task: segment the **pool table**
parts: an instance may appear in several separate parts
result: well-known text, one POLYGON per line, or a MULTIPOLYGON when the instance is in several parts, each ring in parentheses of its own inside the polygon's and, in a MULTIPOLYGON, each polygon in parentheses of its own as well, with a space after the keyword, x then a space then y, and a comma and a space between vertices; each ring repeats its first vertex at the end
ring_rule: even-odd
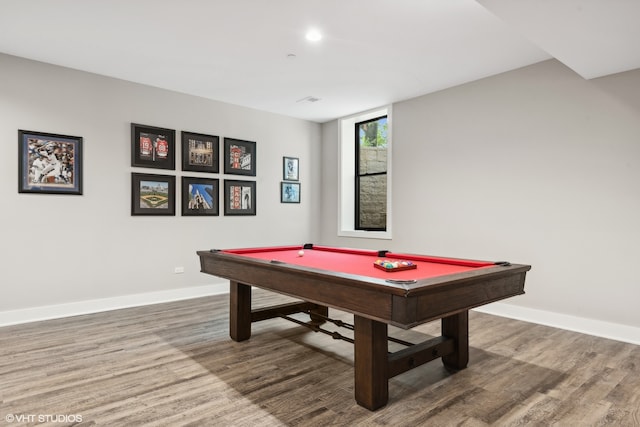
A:
POLYGON ((469 358, 468 309, 524 293, 525 277, 531 266, 501 262, 480 261, 369 250, 342 248, 305 244, 306 245, 198 251, 202 272, 230 280, 230 336, 235 342, 250 339, 251 323, 275 317, 291 318, 294 313, 304 312, 310 315, 310 327, 322 330, 321 325, 328 320, 328 307, 354 314, 353 331, 353 340, 336 333, 331 335, 354 343, 355 399, 359 405, 374 411, 388 402, 388 379, 439 357, 447 369, 453 372, 466 368, 469 358), (388 352, 388 324, 407 329, 441 318, 441 336, 419 343, 400 342, 406 348, 392 353, 388 352), (251 286, 295 297, 299 302, 258 309, 251 309, 251 286), (401 268, 389 270, 376 264, 399 261, 401 268))

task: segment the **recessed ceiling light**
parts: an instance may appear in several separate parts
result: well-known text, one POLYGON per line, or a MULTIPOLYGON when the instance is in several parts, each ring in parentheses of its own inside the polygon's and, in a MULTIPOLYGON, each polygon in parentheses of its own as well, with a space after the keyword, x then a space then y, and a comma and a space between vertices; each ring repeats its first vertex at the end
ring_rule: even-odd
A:
POLYGON ((322 39, 322 34, 316 29, 310 29, 306 34, 305 36, 307 40, 312 42, 316 42, 322 39))

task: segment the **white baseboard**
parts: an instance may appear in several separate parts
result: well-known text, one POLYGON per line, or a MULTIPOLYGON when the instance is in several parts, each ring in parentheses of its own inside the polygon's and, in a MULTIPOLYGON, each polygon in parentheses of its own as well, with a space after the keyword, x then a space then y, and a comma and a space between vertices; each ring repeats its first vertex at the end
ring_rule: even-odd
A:
MULTIPOLYGON (((229 289, 227 283, 219 283, 210 285, 131 295, 46 306, 0 312, 0 327, 12 325, 100 312, 181 300, 228 293, 229 289)), ((631 326, 573 316, 497 302, 474 309, 475 311, 534 323, 625 342, 640 345, 640 328, 631 326)))
POLYGON ((534 323, 601 337, 633 344, 640 345, 640 328, 626 325, 573 316, 541 310, 512 305, 504 303, 497 302, 491 304, 476 308, 475 311, 534 323))
POLYGON ((100 299, 22 309, 0 312, 0 327, 31 322, 88 314, 126 308, 196 298, 206 296, 229 293, 228 283, 216 284, 140 294, 129 295, 100 299))

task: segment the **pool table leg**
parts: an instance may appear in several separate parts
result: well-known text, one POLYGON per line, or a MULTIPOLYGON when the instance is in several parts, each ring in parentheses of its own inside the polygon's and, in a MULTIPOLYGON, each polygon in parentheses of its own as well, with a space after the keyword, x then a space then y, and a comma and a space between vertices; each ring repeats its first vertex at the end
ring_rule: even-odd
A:
POLYGON ((387 333, 387 324, 354 315, 354 341, 355 398, 358 404, 370 410, 375 410, 386 405, 388 398, 388 356, 387 333))
POLYGON ((450 371, 457 371, 466 368, 468 363, 469 357, 468 319, 468 310, 451 316, 442 318, 441 323, 442 336, 453 338, 455 342, 455 348, 453 353, 442 357, 442 361, 446 369, 450 371))
POLYGON ((251 286, 230 280, 230 337, 235 341, 241 341, 248 340, 251 335, 251 286))
POLYGON ((318 307, 310 310, 310 314, 311 324, 314 325, 318 326, 324 323, 325 323, 325 318, 329 317, 328 316, 328 307, 324 306, 316 306, 318 307))

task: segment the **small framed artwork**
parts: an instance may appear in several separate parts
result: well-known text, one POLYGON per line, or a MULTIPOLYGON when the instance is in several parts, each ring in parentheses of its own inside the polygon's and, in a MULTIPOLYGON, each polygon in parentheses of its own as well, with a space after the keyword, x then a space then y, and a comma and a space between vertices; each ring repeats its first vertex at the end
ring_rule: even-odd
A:
POLYGON ((300 183, 285 182, 281 182, 281 203, 300 203, 300 187, 301 187, 300 183))
POLYGON ((175 130, 148 126, 132 123, 131 126, 131 166, 140 167, 175 170, 175 130))
POLYGON ((171 216, 175 215, 175 176, 150 174, 132 173, 131 210, 131 215, 160 215, 171 216))
POLYGON ((246 141, 230 138, 224 138, 224 173, 229 174, 253 176, 256 176, 256 142, 246 141))
POLYGON ((217 136, 181 131, 182 151, 182 171, 188 171, 215 173, 219 173, 219 137, 217 136))
POLYGON ((182 177, 182 216, 219 216, 219 179, 188 177, 182 177))
POLYGON ((256 181, 229 180, 224 180, 224 215, 256 215, 256 181))
POLYGON ((283 180, 298 181, 299 179, 299 159, 292 157, 283 157, 283 180))
POLYGON ((83 141, 82 137, 30 131, 24 130, 18 130, 19 156, 19 193, 37 193, 82 195, 83 141))

